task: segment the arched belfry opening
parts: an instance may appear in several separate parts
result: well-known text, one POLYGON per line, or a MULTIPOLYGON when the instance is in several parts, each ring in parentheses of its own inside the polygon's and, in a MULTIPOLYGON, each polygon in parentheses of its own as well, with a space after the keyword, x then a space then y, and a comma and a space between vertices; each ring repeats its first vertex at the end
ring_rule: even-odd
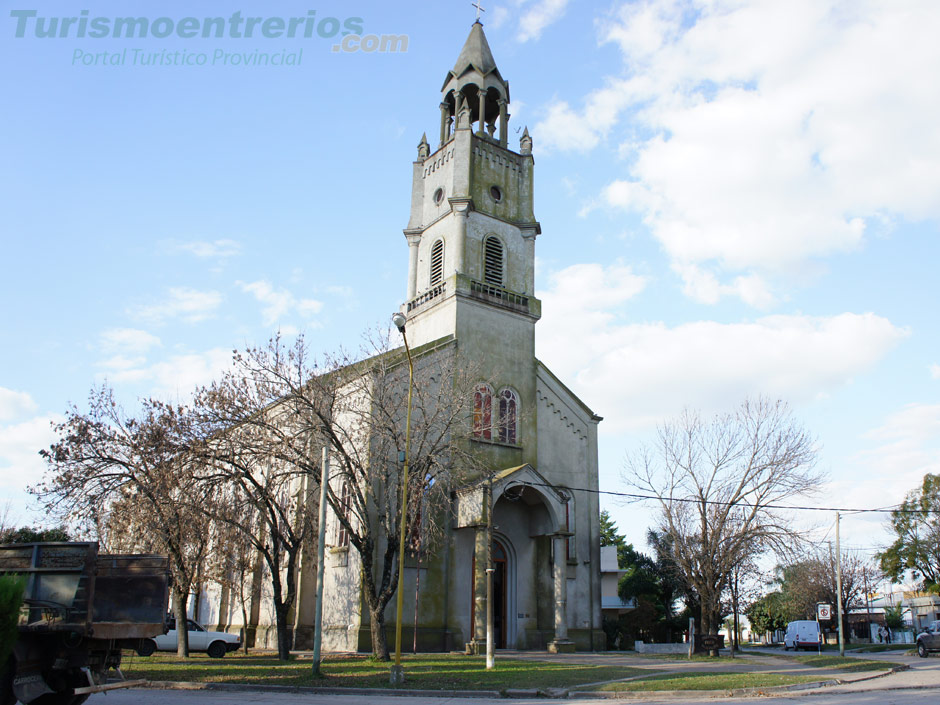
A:
POLYGON ((440 137, 441 145, 450 139, 456 129, 472 129, 477 135, 487 137, 505 147, 508 139, 508 125, 509 85, 500 74, 480 23, 475 22, 455 65, 445 78, 442 90, 440 137))

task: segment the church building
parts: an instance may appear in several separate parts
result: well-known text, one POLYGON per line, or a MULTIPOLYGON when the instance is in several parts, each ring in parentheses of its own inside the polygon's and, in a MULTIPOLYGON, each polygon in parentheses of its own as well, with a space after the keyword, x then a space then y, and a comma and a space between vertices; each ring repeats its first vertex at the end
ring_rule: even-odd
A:
MULTIPOLYGON (((416 580, 421 582, 417 637, 419 650, 484 650, 486 637, 487 518, 491 518, 495 647, 519 649, 602 650, 598 479, 597 416, 535 356, 535 327, 542 313, 534 288, 535 245, 541 229, 534 213, 534 140, 523 130, 516 149, 509 145, 510 94, 508 81, 500 74, 479 20, 474 24, 453 68, 444 75, 433 145, 424 136, 417 148, 409 220, 404 231, 408 255, 406 300, 401 309, 412 349, 446 340, 484 368, 485 378, 474 390, 471 440, 490 469, 487 479, 457 487, 442 544, 426 563, 406 562, 404 585, 405 642, 410 645, 416 580)), ((356 555, 331 553, 325 559, 324 650, 369 651, 369 613, 357 591, 362 590, 356 555)), ((395 624, 394 601, 387 609, 387 625, 395 624)), ((327 531, 338 532, 336 517, 330 516, 327 531)))

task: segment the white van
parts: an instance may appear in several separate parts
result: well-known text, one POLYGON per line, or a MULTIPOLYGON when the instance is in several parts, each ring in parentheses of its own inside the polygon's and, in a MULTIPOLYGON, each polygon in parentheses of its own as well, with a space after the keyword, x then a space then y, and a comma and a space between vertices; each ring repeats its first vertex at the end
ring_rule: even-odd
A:
POLYGON ((787 650, 791 648, 795 650, 804 649, 811 649, 815 650, 819 648, 822 642, 822 635, 817 621, 809 620, 799 620, 788 623, 785 635, 784 644, 784 649, 787 650))

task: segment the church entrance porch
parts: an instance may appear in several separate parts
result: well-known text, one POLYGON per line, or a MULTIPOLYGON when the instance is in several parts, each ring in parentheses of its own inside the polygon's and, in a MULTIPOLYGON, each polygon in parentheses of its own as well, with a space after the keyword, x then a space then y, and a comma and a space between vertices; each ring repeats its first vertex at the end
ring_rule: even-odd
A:
POLYGON ((487 599, 492 600, 494 644, 495 648, 573 650, 574 644, 568 638, 569 616, 567 602, 569 571, 576 569, 576 562, 568 560, 568 540, 572 534, 567 529, 566 505, 569 498, 563 489, 554 487, 528 464, 496 473, 494 477, 457 493, 458 532, 463 535, 460 552, 468 558, 460 583, 467 586, 466 601, 468 608, 465 631, 467 650, 472 653, 485 652, 487 633, 486 615, 487 599), (487 566, 492 557, 492 592, 487 591, 487 566))

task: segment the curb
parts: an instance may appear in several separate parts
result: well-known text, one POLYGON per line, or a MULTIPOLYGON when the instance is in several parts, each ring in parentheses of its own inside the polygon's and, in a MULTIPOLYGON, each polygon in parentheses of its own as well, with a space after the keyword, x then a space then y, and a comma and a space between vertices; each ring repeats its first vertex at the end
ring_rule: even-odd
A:
MULTIPOLYGON (((418 697, 502 698, 509 696, 497 691, 483 691, 479 690, 469 691, 458 690, 452 691, 412 689, 374 688, 356 688, 242 684, 228 683, 211 683, 164 681, 149 681, 144 687, 152 689, 197 691, 202 690, 230 692, 264 692, 333 695, 372 695, 418 697)), ((530 697, 526 695, 516 697, 530 697)))

